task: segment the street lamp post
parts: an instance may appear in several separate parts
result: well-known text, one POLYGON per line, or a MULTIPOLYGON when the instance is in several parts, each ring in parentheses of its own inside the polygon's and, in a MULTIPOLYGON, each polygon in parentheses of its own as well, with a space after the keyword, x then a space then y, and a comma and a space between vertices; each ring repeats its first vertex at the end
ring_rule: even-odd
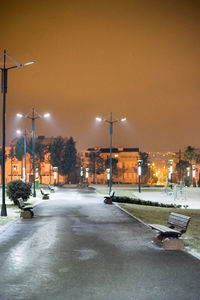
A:
POLYGON ((7 54, 6 50, 4 50, 3 57, 3 68, 0 68, 1 70, 2 75, 1 86, 1 93, 3 94, 2 113, 2 199, 1 216, 7 216, 7 213, 5 199, 5 146, 6 138, 5 134, 6 122, 5 123, 6 117, 6 103, 7 83, 7 76, 8 70, 17 68, 31 64, 33 64, 33 62, 29 62, 24 64, 21 64, 17 62, 11 57, 7 54), (6 57, 14 64, 13 66, 6 68, 6 57))
POLYGON ((187 172, 187 177, 190 177, 190 167, 188 167, 186 168, 187 172))
POLYGON ((57 176, 58 168, 59 167, 53 167, 54 175, 54 185, 56 185, 57 176))
POLYGON ((36 112, 34 108, 32 108, 32 111, 26 114, 22 114, 18 113, 17 116, 21 118, 27 118, 31 119, 32 123, 32 148, 33 166, 33 197, 36 197, 35 179, 35 120, 41 118, 46 118, 50 117, 50 114, 48 113, 46 113, 42 115, 36 112))
POLYGON ((83 183, 83 167, 81 166, 80 170, 81 184, 83 183))
POLYGON ((90 182, 88 182, 89 172, 89 168, 87 166, 85 169, 85 176, 87 184, 90 182))
POLYGON ((109 187, 110 179, 110 168, 108 168, 106 169, 107 175, 107 184, 109 187))
POLYGON ((172 159, 168 160, 169 162, 170 167, 169 168, 169 178, 171 182, 171 188, 172 190, 173 179, 172 174, 173 176, 173 160, 172 159))
POLYGON ((192 165, 192 183, 193 187, 196 187, 195 177, 196 173, 195 165, 192 165))
POLYGON ((112 187, 112 142, 113 128, 113 124, 117 122, 122 122, 126 121, 126 118, 120 118, 122 119, 114 118, 113 120, 113 116, 111 111, 109 119, 105 118, 105 119, 100 118, 102 117, 98 117, 95 119, 99 122, 103 121, 109 123, 110 127, 109 125, 110 135, 110 174, 109 179, 110 177, 109 182, 109 194, 111 193, 112 187))
MULTIPOLYGON (((26 183, 26 172, 27 174, 26 169, 26 157, 27 149, 26 151, 27 145, 26 147, 27 143, 27 131, 25 128, 23 136, 24 142, 24 171, 25 169, 24 174, 24 180, 26 183)), ((21 130, 17 130, 17 134, 21 135, 22 134, 21 130)))
POLYGON ((141 182, 142 168, 142 160, 138 160, 138 173, 139 181, 138 188, 140 194, 141 192, 141 182))

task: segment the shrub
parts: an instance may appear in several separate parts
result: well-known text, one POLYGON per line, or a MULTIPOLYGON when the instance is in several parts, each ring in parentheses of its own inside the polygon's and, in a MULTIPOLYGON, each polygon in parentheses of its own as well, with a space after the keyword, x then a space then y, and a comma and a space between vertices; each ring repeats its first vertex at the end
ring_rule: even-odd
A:
POLYGON ((123 197, 116 196, 115 198, 114 196, 113 202, 124 203, 134 204, 143 205, 151 206, 162 207, 174 208, 175 206, 172 204, 165 204, 157 202, 148 201, 144 200, 141 200, 137 198, 130 198, 125 196, 123 197))
POLYGON ((11 182, 7 184, 7 194, 9 198, 13 201, 15 205, 17 205, 17 201, 20 197, 21 198, 25 201, 30 197, 31 193, 31 183, 26 183, 20 180, 16 180, 16 181, 11 182))

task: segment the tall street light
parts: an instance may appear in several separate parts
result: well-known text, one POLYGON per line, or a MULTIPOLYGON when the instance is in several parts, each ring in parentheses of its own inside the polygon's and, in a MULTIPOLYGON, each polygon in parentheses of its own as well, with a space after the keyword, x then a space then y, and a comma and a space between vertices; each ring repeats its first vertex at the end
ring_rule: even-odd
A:
POLYGON ((141 182, 142 168, 142 163, 143 161, 142 160, 138 160, 138 173, 139 181, 138 188, 140 194, 141 192, 141 182))
POLYGON ((26 183, 26 172, 27 174, 26 169, 26 154, 27 150, 26 152, 27 139, 27 135, 28 133, 26 129, 25 128, 24 133, 21 132, 23 131, 19 130, 16 131, 18 135, 22 135, 23 133, 24 145, 24 180, 26 183))
POLYGON ((6 121, 5 123, 6 115, 6 103, 7 83, 7 76, 8 70, 18 68, 32 64, 34 63, 32 62, 28 62, 24 64, 20 64, 7 54, 6 50, 4 50, 4 52, 2 56, 0 56, 1 58, 3 55, 3 67, 0 68, 1 70, 2 77, 1 78, 1 93, 3 94, 2 113, 2 199, 1 216, 7 216, 7 213, 5 199, 5 148, 6 138, 5 134, 6 128, 6 121), (6 67, 6 56, 14 65, 10 67, 6 67))
POLYGON ((169 166, 169 179, 171 182, 171 188, 172 190, 173 179, 172 174, 173 176, 173 159, 169 159, 171 160, 168 160, 170 168, 169 166))
POLYGON ((35 180, 35 120, 41 118, 46 118, 50 117, 50 114, 48 113, 46 113, 42 115, 36 112, 34 108, 32 108, 31 112, 27 113, 28 114, 23 114, 19 113, 18 112, 17 117, 22 118, 28 118, 32 120, 32 147, 33 165, 33 197, 36 197, 35 180))
POLYGON ((193 187, 196 187, 195 176, 196 170, 195 165, 192 165, 192 183, 193 187))
POLYGON ((105 118, 103 119, 100 117, 96 117, 96 121, 101 122, 105 122, 109 123, 110 131, 110 168, 109 185, 109 194, 111 193, 112 187, 112 142, 113 128, 113 124, 117 122, 122 122, 126 121, 126 118, 123 118, 119 119, 115 117, 114 118, 113 120, 113 116, 111 111, 109 118, 105 118))

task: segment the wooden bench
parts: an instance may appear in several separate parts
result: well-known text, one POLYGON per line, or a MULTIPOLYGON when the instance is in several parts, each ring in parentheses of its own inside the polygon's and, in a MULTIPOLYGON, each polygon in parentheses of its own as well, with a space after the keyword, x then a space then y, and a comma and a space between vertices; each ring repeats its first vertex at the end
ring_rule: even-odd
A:
POLYGON ((53 193, 55 192, 55 188, 50 186, 51 185, 48 185, 48 188, 52 194, 53 193))
POLYGON ((158 231, 158 235, 154 238, 154 242, 156 243, 160 243, 163 247, 164 249, 169 250, 182 250, 184 247, 184 243, 182 239, 179 238, 186 232, 186 231, 189 224, 191 218, 187 216, 171 212, 169 216, 168 221, 169 227, 163 225, 155 224, 149 224, 150 227, 155 230, 158 231), (180 230, 176 230, 175 228, 182 229, 180 230))
POLYGON ((20 218, 21 217, 25 219, 28 219, 33 217, 34 216, 33 207, 27 206, 25 206, 25 204, 22 198, 19 198, 17 201, 18 206, 21 210, 20 218))
POLYGON ((104 203, 107 204, 112 204, 112 201, 114 197, 115 192, 113 191, 111 191, 109 195, 110 196, 104 196, 104 203))
POLYGON ((44 192, 43 189, 40 189, 40 190, 43 197, 41 198, 45 200, 49 199, 49 193, 44 192))

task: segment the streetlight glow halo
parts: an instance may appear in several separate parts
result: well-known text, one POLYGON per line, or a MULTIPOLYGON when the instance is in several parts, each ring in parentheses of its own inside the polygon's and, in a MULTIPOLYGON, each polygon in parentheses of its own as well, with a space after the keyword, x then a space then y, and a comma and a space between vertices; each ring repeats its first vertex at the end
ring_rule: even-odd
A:
POLYGON ((24 117, 23 116, 21 113, 17 113, 16 116, 20 118, 24 117))
POLYGON ((42 116, 45 118, 49 118, 50 117, 50 113, 46 113, 42 116))
POLYGON ((23 66, 27 66, 35 63, 32 61, 30 62, 28 62, 21 65, 23 66))
POLYGON ((124 122, 127 120, 124 116, 124 118, 120 118, 122 119, 119 121, 124 122))
POLYGON ((101 122, 102 120, 102 118, 100 117, 96 117, 96 121, 101 122))
POLYGON ((16 132, 18 135, 21 135, 22 131, 21 133, 21 130, 17 129, 16 132))

